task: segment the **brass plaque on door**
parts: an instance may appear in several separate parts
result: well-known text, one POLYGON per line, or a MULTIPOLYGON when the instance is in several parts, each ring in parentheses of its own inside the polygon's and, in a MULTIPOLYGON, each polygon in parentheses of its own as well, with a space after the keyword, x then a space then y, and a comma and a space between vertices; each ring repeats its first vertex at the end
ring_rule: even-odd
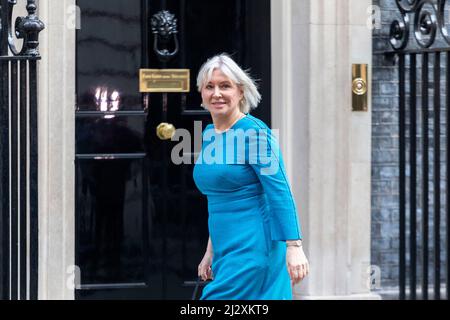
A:
POLYGON ((190 92, 190 69, 140 69, 140 92, 190 92))
POLYGON ((353 64, 352 67, 352 111, 368 111, 368 106, 368 73, 367 74, 368 64, 353 64))

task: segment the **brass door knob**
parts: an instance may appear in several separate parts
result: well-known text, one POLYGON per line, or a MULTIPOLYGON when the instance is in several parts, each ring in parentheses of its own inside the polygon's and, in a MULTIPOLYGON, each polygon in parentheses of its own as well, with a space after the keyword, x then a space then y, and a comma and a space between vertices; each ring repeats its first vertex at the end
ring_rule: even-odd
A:
POLYGON ((176 128, 175 130, 175 128, 172 124, 164 122, 162 122, 157 126, 156 131, 157 136, 162 140, 168 140, 172 138, 174 136, 176 128))

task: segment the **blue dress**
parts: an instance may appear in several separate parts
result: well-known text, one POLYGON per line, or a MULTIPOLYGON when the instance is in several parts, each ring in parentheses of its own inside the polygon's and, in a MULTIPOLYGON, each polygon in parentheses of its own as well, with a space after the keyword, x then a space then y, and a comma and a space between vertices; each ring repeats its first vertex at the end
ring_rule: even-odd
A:
POLYGON ((295 203, 293 199, 276 137, 264 122, 248 114, 223 133, 217 133, 212 124, 208 125, 203 132, 203 140, 201 153, 196 161, 193 174, 196 185, 203 194, 207 196, 208 204, 208 226, 214 254, 212 264, 213 280, 205 286, 201 299, 214 300, 292 300, 291 284, 286 265, 286 245, 284 240, 301 239, 301 230, 295 203))

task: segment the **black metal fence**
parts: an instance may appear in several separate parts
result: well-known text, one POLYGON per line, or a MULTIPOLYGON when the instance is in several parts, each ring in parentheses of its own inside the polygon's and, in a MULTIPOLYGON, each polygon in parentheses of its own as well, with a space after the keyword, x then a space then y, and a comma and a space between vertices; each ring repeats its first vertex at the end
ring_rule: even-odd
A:
POLYGON ((449 223, 450 188, 449 181, 450 164, 449 127, 450 87, 450 40, 445 23, 446 1, 415 0, 411 1, 395 0, 400 12, 401 18, 391 24, 390 35, 390 44, 394 50, 383 53, 393 58, 398 63, 399 95, 399 160, 400 164, 399 177, 400 218, 399 223, 399 277, 400 299, 440 299, 449 297, 449 223), (408 43, 415 40, 416 44, 413 49, 408 49, 408 43))
POLYGON ((0 276, 0 299, 37 299, 38 287, 38 178, 37 167, 38 163, 37 100, 37 62, 40 58, 38 50, 38 35, 45 25, 35 16, 36 8, 35 1, 28 0, 26 7, 29 16, 23 17, 18 17, 15 22, 15 37, 23 40, 22 50, 18 51, 15 47, 12 26, 12 13, 17 1, 13 0, 0 0, 0 80, 0 161, 1 179, 0 192, 1 196, 0 217, 0 276))

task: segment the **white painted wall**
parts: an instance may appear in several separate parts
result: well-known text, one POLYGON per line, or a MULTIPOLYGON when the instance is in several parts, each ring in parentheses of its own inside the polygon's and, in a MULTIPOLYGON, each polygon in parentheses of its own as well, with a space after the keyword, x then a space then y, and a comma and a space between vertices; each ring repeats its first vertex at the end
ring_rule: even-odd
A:
POLYGON ((368 276, 366 271, 370 263, 370 211, 371 122, 370 103, 368 112, 351 112, 351 63, 366 63, 371 65, 371 30, 365 25, 369 16, 366 9, 371 5, 371 0, 272 0, 272 85, 273 127, 280 129, 280 138, 288 172, 299 211, 304 237, 304 246, 311 265, 310 275, 294 289, 295 297, 299 299, 370 299, 379 297, 371 295, 366 283, 368 276))
POLYGON ((39 229, 40 236, 39 245, 39 299, 74 299, 74 292, 66 285, 71 276, 65 273, 69 267, 74 265, 75 226, 74 201, 74 155, 75 137, 74 133, 75 123, 74 113, 75 101, 75 30, 72 24, 74 18, 70 11, 75 4, 75 0, 39 0, 38 5, 38 17, 46 23, 46 28, 40 35, 40 50, 42 58, 39 64, 38 98, 39 108, 39 116, 38 120, 39 132, 39 229))

